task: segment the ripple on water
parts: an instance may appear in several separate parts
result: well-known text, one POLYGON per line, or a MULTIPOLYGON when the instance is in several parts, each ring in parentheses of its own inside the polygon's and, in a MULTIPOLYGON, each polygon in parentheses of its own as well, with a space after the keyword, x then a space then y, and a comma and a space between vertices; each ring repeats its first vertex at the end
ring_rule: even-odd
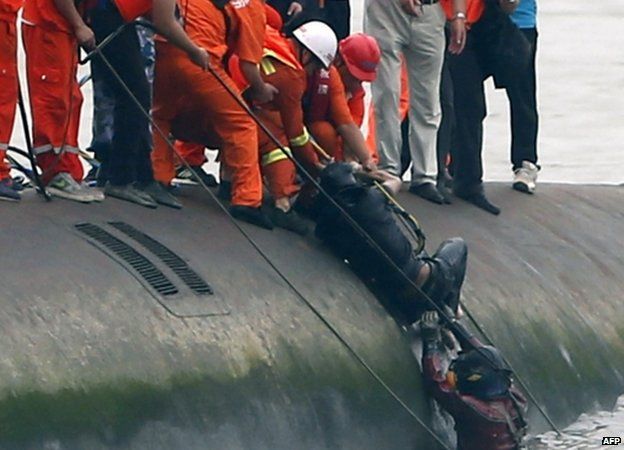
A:
POLYGON ((527 447, 531 450, 585 450, 602 449, 609 448, 602 445, 602 437, 619 437, 624 440, 624 397, 620 397, 613 412, 600 412, 590 415, 585 414, 581 415, 577 421, 565 429, 562 436, 558 436, 555 432, 548 432, 530 439, 527 447))

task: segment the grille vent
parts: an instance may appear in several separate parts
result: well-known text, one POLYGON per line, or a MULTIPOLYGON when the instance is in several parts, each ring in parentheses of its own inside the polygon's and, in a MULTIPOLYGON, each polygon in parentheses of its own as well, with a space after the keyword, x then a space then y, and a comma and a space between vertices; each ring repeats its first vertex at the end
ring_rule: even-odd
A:
POLYGON ((130 225, 124 222, 109 222, 110 225, 141 244, 157 257, 168 267, 197 295, 213 295, 213 289, 192 269, 188 265, 183 259, 161 243, 130 225))
POLYGON ((143 255, 133 248, 98 226, 90 223, 79 223, 74 226, 77 230, 100 244, 120 258, 129 265, 154 289, 160 294, 164 296, 169 296, 177 294, 178 290, 174 284, 155 266, 143 255))

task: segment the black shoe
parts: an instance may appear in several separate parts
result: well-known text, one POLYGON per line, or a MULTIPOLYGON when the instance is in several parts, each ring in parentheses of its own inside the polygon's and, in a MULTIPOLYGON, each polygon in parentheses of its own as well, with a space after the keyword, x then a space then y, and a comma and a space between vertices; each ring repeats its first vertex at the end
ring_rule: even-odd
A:
POLYGON ((231 189, 232 185, 230 181, 225 181, 223 179, 219 185, 217 192, 217 197, 222 200, 226 201, 230 201, 231 199, 231 189))
POLYGON ((454 192, 456 196, 494 215, 499 215, 501 211, 500 208, 493 204, 488 200, 483 192, 479 192, 472 194, 467 195, 457 191, 454 192))
POLYGON ((157 204, 150 195, 136 188, 133 184, 119 185, 113 185, 108 183, 103 191, 105 195, 134 203, 149 208, 157 208, 157 204))
POLYGON ((292 209, 286 212, 276 207, 270 207, 267 212, 271 220, 275 226, 294 232, 304 237, 310 231, 307 221, 300 216, 297 212, 292 209))
POLYGON ((232 205, 229 209, 232 216, 237 219, 241 220, 268 230, 272 230, 274 226, 268 216, 259 208, 255 208, 247 206, 236 205, 232 205))
POLYGON ((176 209, 181 209, 182 205, 168 190, 164 185, 156 181, 151 181, 153 182, 137 184, 136 188, 147 194, 155 201, 160 204, 176 209))
POLYGON ((427 200, 437 204, 445 204, 445 199, 436 188, 434 184, 426 182, 418 185, 411 185, 409 188, 409 192, 419 196, 427 200))

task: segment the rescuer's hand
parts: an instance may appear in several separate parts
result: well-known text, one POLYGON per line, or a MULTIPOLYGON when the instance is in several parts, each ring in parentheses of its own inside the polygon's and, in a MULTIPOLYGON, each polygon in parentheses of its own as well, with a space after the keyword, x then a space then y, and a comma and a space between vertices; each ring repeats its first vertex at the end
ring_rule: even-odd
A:
POLYGON ((451 36, 449 45, 448 50, 451 54, 458 55, 464 50, 466 42, 466 30, 465 17, 460 17, 456 16, 451 22, 450 26, 451 32, 451 36))
POLYGON ((439 321, 439 317, 436 311, 426 311, 421 318, 420 323, 420 328, 421 334, 423 341, 431 342, 435 341, 439 341, 441 337, 439 321))
POLYGON ((204 70, 208 70, 210 63, 210 57, 207 51, 200 47, 195 47, 191 53, 188 54, 192 62, 197 65, 204 70))
POLYGON ((362 162, 361 164, 363 169, 368 172, 373 172, 377 171, 377 166, 371 157, 367 160, 362 162))
POLYGON ((298 14, 303 11, 303 9, 302 5, 298 2, 292 2, 289 7, 287 11, 287 16, 292 16, 298 14))
POLYGON ((74 29, 74 34, 76 39, 80 46, 87 50, 93 50, 96 46, 96 41, 95 36, 93 32, 89 27, 83 24, 74 29))
POLYGON ((263 83, 257 87, 259 88, 251 88, 250 92, 253 99, 257 104, 263 104, 271 102, 274 98, 279 92, 279 91, 276 87, 269 83, 263 83))
POLYGON ((422 13, 422 5, 420 0, 399 0, 401 7, 404 11, 406 13, 410 15, 416 16, 420 16, 422 13))

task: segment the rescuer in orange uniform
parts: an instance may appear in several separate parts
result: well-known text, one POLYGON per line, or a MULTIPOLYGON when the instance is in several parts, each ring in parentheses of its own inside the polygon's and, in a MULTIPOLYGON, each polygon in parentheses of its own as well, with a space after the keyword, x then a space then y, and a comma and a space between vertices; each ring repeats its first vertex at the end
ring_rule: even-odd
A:
MULTIPOLYGON (((261 211, 262 187, 258 159, 256 125, 245 111, 211 73, 205 71, 193 64, 184 53, 165 42, 159 41, 156 47, 157 52, 154 87, 153 117, 156 124, 165 134, 172 133, 186 142, 199 142, 211 148, 220 148, 223 162, 232 173, 232 193, 230 210, 233 216, 268 229, 274 227, 269 218, 261 211)), ((181 6, 180 11, 186 32, 193 42, 206 50, 210 55, 212 70, 235 90, 237 90, 224 68, 223 62, 227 53, 235 53, 250 66, 255 66, 262 58, 262 42, 257 39, 259 25, 264 29, 264 20, 259 24, 248 0, 229 1, 221 8, 207 0, 187 0, 181 6)), ((155 179, 168 186, 175 175, 173 152, 155 130, 152 160, 155 179)), ((272 91, 265 87, 266 92, 272 91)))
POLYGON ((71 0, 26 0, 24 5, 22 33, 26 55, 26 64, 33 121, 33 144, 38 163, 42 170, 42 180, 51 194, 72 200, 83 202, 103 201, 103 194, 82 184, 83 168, 78 155, 78 133, 82 96, 76 78, 78 58, 78 45, 90 50, 95 44, 95 39, 92 31, 85 23, 71 0))
POLYGON ((208 64, 207 52, 192 43, 175 17, 176 0, 99 0, 88 7, 90 24, 98 41, 102 42, 108 36, 121 30, 94 58, 93 67, 97 72, 105 89, 112 93, 114 101, 113 117, 114 129, 112 144, 102 164, 107 182, 105 189, 105 194, 152 208, 160 204, 181 209, 181 203, 166 190, 164 186, 154 180, 150 155, 152 149, 149 120, 144 111, 149 111, 151 106, 150 88, 145 71, 138 36, 133 26, 124 26, 139 17, 150 13, 158 30, 169 42, 183 50, 194 63, 203 68, 208 64), (130 90, 135 98, 128 95, 126 89, 130 90))
POLYGON ((5 161, 6 152, 12 132, 18 97, 17 52, 17 35, 16 28, 17 12, 22 6, 24 0, 0 0, 0 199, 7 200, 20 201, 20 196, 10 175, 10 168, 5 161))
POLYGON ((306 124, 316 141, 337 160, 353 160, 360 163, 365 170, 376 170, 376 160, 367 147, 363 136, 359 128, 363 120, 364 110, 364 91, 361 83, 373 81, 376 77, 376 68, 380 58, 380 51, 375 39, 359 32, 341 41, 335 65, 328 70, 320 70, 314 73, 308 81, 308 87, 304 100, 306 115, 306 124))
MULTIPOLYGON (((264 56, 261 62, 261 72, 264 81, 277 89, 277 93, 271 102, 256 106, 256 114, 278 140, 283 148, 297 159, 311 175, 316 176, 323 167, 310 141, 310 137, 304 125, 302 102, 307 83, 307 78, 321 67, 328 67, 332 64, 337 46, 336 38, 330 27, 323 23, 313 21, 302 25, 293 31, 292 38, 288 39, 271 26, 267 26, 264 45, 264 56)), ((270 210, 273 222, 279 226, 303 234, 307 232, 307 226, 292 208, 294 195, 300 191, 296 179, 296 167, 284 152, 263 130, 259 130, 259 143, 262 171, 267 180, 269 190, 274 201, 274 208, 270 210)), ((237 62, 234 58, 230 63, 230 69, 239 85, 245 86, 245 79, 237 68, 237 62)))

